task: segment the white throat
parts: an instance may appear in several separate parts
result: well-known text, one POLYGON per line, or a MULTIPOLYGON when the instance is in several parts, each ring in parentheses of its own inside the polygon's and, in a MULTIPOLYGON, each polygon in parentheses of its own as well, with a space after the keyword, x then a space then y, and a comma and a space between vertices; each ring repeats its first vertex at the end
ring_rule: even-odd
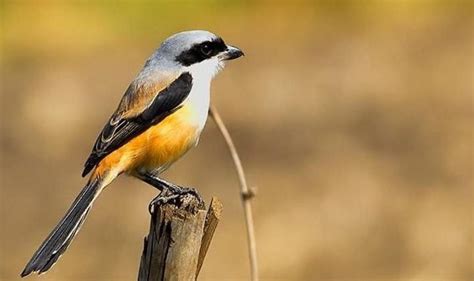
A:
POLYGON ((185 71, 189 72, 193 78, 192 83, 193 81, 192 89, 184 103, 187 106, 189 106, 193 113, 192 121, 199 131, 202 131, 207 120, 210 102, 210 85, 213 78, 223 67, 223 63, 216 58, 212 58, 199 63, 194 64, 186 68, 185 71))

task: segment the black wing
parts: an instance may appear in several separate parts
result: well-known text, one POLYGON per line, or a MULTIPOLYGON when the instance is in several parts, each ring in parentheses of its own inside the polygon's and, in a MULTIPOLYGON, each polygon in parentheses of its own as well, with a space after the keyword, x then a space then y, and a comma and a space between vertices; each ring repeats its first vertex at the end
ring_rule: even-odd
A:
POLYGON ((122 114, 114 114, 105 126, 95 142, 93 149, 84 166, 83 177, 89 173, 103 158, 135 137, 142 133, 151 126, 158 123, 180 107, 180 105, 190 93, 192 85, 192 76, 187 72, 182 74, 166 88, 161 91, 154 99, 150 105, 137 116, 129 118, 122 117, 122 114))

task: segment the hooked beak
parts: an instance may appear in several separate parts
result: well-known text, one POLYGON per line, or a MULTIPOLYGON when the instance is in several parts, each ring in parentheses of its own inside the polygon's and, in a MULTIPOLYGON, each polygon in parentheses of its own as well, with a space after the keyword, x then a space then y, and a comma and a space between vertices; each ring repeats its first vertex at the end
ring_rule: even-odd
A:
POLYGON ((236 59, 242 56, 244 56, 244 54, 240 49, 229 45, 225 51, 219 56, 221 60, 231 60, 236 59))

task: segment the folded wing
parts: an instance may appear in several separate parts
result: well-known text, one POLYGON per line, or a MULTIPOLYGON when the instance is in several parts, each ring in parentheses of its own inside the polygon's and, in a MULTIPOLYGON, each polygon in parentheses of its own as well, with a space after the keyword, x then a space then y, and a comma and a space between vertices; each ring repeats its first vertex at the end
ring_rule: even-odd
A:
POLYGON ((192 76, 186 71, 166 86, 155 85, 151 87, 147 87, 143 85, 137 85, 136 82, 132 83, 127 90, 118 108, 109 120, 98 137, 95 143, 91 153, 84 166, 83 176, 87 175, 103 158, 152 126, 158 123, 180 107, 182 103, 190 93, 192 85, 192 76))

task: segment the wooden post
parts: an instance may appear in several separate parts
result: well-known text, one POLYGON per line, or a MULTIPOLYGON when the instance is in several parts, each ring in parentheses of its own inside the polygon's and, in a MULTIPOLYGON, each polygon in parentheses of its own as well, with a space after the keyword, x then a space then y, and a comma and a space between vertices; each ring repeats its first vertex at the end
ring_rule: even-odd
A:
POLYGON ((174 200, 161 205, 154 206, 151 216, 149 235, 145 237, 143 250, 139 270, 138 281, 192 281, 196 280, 200 270, 220 217, 222 206, 217 198, 212 198, 209 209, 206 213, 205 207, 198 198, 190 194, 186 194, 174 200))

